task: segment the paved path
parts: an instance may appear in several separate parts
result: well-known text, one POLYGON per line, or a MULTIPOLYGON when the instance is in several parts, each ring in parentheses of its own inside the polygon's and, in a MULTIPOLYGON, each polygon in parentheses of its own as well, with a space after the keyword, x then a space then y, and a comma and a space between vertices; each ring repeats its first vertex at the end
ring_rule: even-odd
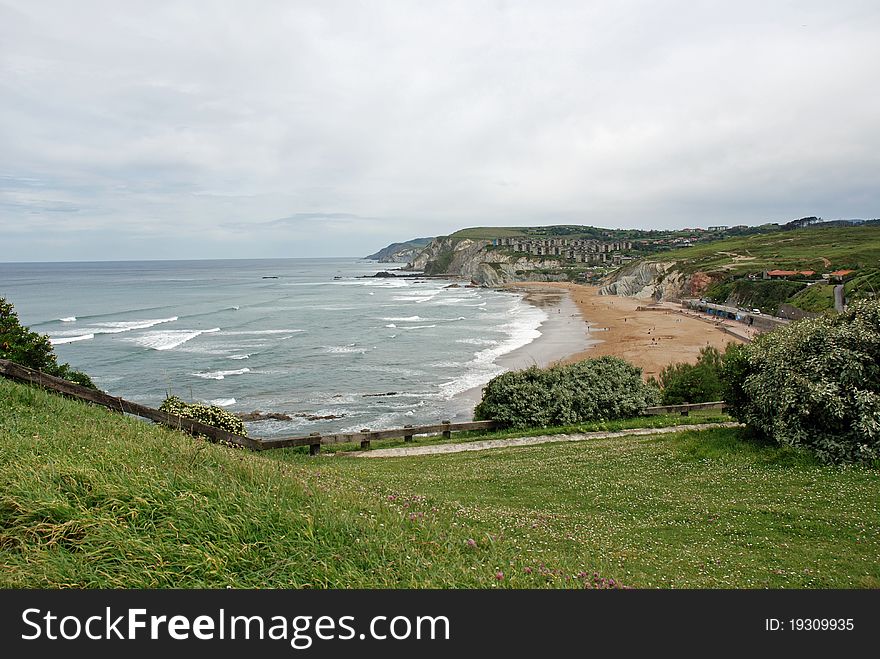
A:
POLYGON ((724 318, 719 318, 715 316, 711 316, 692 310, 682 308, 680 303, 675 303, 665 301, 650 305, 663 308, 675 313, 695 318, 707 323, 713 325, 718 329, 736 337, 747 343, 752 341, 757 335, 761 333, 761 330, 753 326, 749 326, 742 322, 724 318))
POLYGON ((842 313, 845 311, 844 296, 844 285, 835 285, 833 293, 834 293, 834 304, 836 312, 842 313))
POLYGON ((477 451, 495 448, 535 445, 556 442, 569 442, 635 436, 648 436, 694 430, 736 427, 742 425, 735 422, 696 424, 657 428, 645 428, 625 430, 614 432, 596 432, 539 436, 491 440, 475 441, 460 443, 391 448, 346 453, 346 455, 363 458, 398 457, 453 453, 469 451, 477 451))

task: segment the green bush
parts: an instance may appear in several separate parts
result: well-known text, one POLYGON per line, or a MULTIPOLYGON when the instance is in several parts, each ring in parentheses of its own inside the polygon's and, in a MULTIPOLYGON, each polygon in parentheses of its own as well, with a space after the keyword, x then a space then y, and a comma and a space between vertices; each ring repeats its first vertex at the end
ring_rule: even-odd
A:
POLYGON ((590 421, 626 418, 640 415, 646 406, 659 404, 659 393, 656 387, 644 383, 641 377, 641 369, 619 358, 606 356, 571 364, 542 369, 536 367, 505 373, 491 380, 485 387, 482 400, 475 409, 475 419, 493 419, 509 427, 518 428, 560 426, 590 421))
POLYGON ((453 249, 450 249, 441 253, 436 260, 427 263, 424 269, 425 274, 432 275, 443 274, 447 273, 450 266, 455 255, 453 249))
POLYGON ((173 395, 167 397, 160 406, 159 409, 168 413, 192 419, 237 435, 247 436, 247 431, 243 421, 230 412, 218 406, 211 406, 200 403, 186 403, 178 397, 173 395))
POLYGON ((701 349, 697 364, 681 363, 671 364, 663 369, 659 376, 659 385, 661 389, 662 401, 664 405, 674 405, 722 400, 722 386, 720 376, 722 365, 722 354, 713 346, 708 346, 701 349))
POLYGON ((731 414, 761 435, 778 443, 808 448, 826 462, 868 462, 880 458, 880 302, 860 302, 845 313, 798 321, 778 330, 759 336, 753 343, 730 350, 725 355, 722 376, 725 398, 731 414))
POLYGON ((67 363, 59 365, 51 343, 47 336, 32 331, 21 325, 13 305, 4 298, 0 298, 0 358, 12 361, 23 366, 41 371, 49 375, 56 376, 93 389, 97 388, 87 374, 72 369, 67 363))

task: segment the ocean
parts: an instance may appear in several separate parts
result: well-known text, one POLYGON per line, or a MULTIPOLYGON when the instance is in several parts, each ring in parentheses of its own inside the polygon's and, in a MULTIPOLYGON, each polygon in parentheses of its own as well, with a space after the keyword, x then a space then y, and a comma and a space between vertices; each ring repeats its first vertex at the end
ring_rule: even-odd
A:
POLYGON ((103 391, 155 407, 169 394, 218 405, 234 412, 286 413, 292 420, 264 420, 247 423, 251 436, 264 436, 355 431, 472 418, 473 399, 463 395, 505 370, 498 360, 540 337, 549 313, 511 292, 451 285, 450 280, 370 277, 387 266, 360 259, 222 260, 67 263, 0 263, 0 295, 13 303, 23 324, 50 337, 60 361, 87 372, 103 391))

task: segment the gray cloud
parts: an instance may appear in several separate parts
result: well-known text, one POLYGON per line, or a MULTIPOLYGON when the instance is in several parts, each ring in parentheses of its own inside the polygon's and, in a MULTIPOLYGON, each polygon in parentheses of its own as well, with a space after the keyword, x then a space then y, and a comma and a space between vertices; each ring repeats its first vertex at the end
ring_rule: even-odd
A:
POLYGON ((880 215, 880 88, 880 10, 875 2, 527 2, 427 1, 331 2, 39 2, 8 0, 0 6, 0 227, 21 259, 191 257, 357 255, 414 235, 442 234, 467 225, 575 222, 614 226, 664 227, 781 220, 807 215, 860 217, 880 215), (39 239, 49 229, 64 233, 63 248, 39 239))

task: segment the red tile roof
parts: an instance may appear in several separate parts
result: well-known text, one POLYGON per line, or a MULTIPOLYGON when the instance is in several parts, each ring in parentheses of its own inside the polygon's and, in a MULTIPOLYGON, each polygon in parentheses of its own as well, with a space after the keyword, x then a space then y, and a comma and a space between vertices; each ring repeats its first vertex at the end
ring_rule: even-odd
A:
POLYGON ((854 270, 850 270, 845 269, 836 271, 830 273, 831 276, 841 276, 839 277, 845 276, 854 272, 856 271, 854 270))

